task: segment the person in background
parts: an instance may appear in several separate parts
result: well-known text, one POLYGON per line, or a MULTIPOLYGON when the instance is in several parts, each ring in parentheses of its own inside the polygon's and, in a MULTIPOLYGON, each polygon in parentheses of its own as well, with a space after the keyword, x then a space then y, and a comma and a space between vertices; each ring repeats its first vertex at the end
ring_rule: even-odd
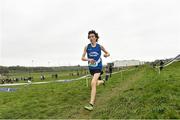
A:
POLYGON ((105 75, 105 80, 108 81, 110 73, 109 74, 109 69, 108 64, 105 69, 106 77, 105 75))
POLYGON ((109 68, 110 78, 112 75, 112 65, 110 65, 109 68))
POLYGON ((160 71, 164 70, 163 69, 164 63, 161 59, 160 61, 160 71))

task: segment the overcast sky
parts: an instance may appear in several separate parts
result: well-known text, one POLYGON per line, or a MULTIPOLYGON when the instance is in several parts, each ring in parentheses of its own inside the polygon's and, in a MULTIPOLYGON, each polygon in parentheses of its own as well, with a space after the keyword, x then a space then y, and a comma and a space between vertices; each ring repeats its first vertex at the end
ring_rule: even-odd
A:
POLYGON ((92 29, 96 30, 100 35, 99 43, 103 45, 110 53, 111 57, 103 60, 104 64, 110 61, 118 60, 135 59, 145 61, 151 61, 157 59, 161 59, 173 57, 180 53, 180 0, 1 0, 0 19, 0 65, 4 65, 8 66, 12 65, 35 66, 43 66, 74 65, 84 65, 88 63, 81 61, 81 57, 84 46, 89 43, 87 36, 88 31, 92 29))

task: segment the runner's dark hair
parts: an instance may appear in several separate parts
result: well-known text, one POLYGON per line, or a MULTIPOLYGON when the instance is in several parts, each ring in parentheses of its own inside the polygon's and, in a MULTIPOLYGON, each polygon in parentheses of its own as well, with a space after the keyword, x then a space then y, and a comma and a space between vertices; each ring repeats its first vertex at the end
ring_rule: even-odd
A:
POLYGON ((88 38, 89 40, 89 35, 92 34, 94 34, 96 38, 96 42, 98 42, 99 37, 98 33, 94 30, 92 30, 88 32, 88 38))

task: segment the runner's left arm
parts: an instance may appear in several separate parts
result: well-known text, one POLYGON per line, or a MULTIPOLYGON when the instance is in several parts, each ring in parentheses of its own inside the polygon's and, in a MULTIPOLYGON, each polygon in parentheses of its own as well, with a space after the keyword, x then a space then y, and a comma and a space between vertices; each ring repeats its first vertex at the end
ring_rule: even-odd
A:
POLYGON ((105 53, 104 56, 105 57, 109 57, 110 55, 110 54, 101 44, 101 50, 105 53))

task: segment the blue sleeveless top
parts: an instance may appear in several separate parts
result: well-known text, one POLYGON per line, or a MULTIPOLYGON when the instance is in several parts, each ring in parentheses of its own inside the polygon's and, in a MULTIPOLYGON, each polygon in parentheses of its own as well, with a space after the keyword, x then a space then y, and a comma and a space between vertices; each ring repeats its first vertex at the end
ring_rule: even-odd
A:
POLYGON ((97 42, 95 47, 92 47, 91 43, 87 45, 87 51, 86 49, 88 59, 94 59, 96 62, 93 64, 92 65, 89 61, 88 63, 89 69, 93 70, 94 69, 98 69, 102 70, 102 66, 101 51, 101 47, 97 42))

